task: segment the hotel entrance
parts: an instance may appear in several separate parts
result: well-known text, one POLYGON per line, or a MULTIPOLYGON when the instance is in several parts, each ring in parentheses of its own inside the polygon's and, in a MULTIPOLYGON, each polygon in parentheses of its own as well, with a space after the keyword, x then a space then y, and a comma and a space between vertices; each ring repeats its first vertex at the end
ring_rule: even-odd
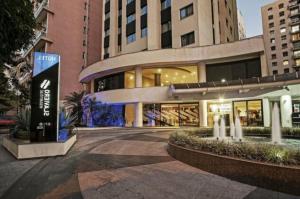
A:
POLYGON ((199 104, 193 104, 195 103, 187 104, 189 103, 183 104, 175 104, 171 103, 173 104, 144 104, 143 111, 143 120, 144 126, 151 126, 156 127, 154 126, 165 127, 173 127, 188 126, 195 127, 199 126, 199 104))

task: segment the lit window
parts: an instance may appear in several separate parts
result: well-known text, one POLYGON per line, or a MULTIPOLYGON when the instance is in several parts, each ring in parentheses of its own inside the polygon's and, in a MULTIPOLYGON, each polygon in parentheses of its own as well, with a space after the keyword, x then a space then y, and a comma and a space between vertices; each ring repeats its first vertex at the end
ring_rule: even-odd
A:
POLYGON ((290 61, 287 60, 283 61, 283 65, 286 66, 290 65, 289 64, 289 62, 290 61))
POLYGON ((292 32, 294 33, 299 31, 300 30, 300 26, 298 25, 294 25, 296 26, 292 26, 292 32))
POLYGON ((286 28, 281 28, 280 31, 282 33, 286 33, 286 28))

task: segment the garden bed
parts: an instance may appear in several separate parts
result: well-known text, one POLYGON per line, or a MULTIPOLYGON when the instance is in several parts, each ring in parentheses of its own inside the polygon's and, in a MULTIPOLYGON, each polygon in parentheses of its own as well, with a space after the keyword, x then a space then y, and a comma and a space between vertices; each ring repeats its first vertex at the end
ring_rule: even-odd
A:
MULTIPOLYGON (((252 147, 245 144, 238 144, 245 146, 237 147, 235 150, 232 146, 226 147, 229 143, 213 141, 205 141, 197 136, 186 134, 186 135, 177 132, 171 135, 168 148, 169 154, 176 159, 190 165, 211 173, 244 183, 265 188, 296 195, 300 195, 300 191, 299 187, 300 181, 300 152, 295 150, 287 152, 281 153, 281 146, 265 145, 261 145, 257 144, 252 147), (212 143, 213 144, 209 147, 208 143, 212 143), (262 148, 257 148, 258 146, 262 148)), ((282 149, 286 151, 291 149, 282 149)))

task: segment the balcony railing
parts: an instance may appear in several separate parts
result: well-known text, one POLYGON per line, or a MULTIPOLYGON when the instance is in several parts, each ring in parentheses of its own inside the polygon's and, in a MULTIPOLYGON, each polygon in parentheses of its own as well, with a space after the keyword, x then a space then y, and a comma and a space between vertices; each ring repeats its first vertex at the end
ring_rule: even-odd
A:
POLYGON ((43 0, 41 3, 37 4, 34 10, 34 17, 37 18, 41 12, 45 7, 49 7, 48 6, 49 1, 47 0, 43 0))
POLYGON ((39 31, 35 31, 35 35, 32 41, 31 42, 31 43, 27 48, 23 49, 21 53, 23 57, 26 56, 31 49, 38 44, 39 41, 44 37, 46 37, 46 32, 45 30, 41 30, 39 31))

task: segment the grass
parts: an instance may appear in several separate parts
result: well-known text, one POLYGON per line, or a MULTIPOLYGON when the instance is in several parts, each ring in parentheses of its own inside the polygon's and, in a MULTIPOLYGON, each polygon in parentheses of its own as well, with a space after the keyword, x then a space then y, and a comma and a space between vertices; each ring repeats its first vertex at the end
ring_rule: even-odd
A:
POLYGON ((213 140, 204 139, 196 135, 195 131, 180 130, 175 132, 171 135, 169 139, 170 143, 180 146, 200 151, 207 152, 219 155, 226 156, 248 160, 269 163, 280 165, 300 166, 300 151, 282 146, 275 145, 264 143, 244 143, 228 142, 213 140))

